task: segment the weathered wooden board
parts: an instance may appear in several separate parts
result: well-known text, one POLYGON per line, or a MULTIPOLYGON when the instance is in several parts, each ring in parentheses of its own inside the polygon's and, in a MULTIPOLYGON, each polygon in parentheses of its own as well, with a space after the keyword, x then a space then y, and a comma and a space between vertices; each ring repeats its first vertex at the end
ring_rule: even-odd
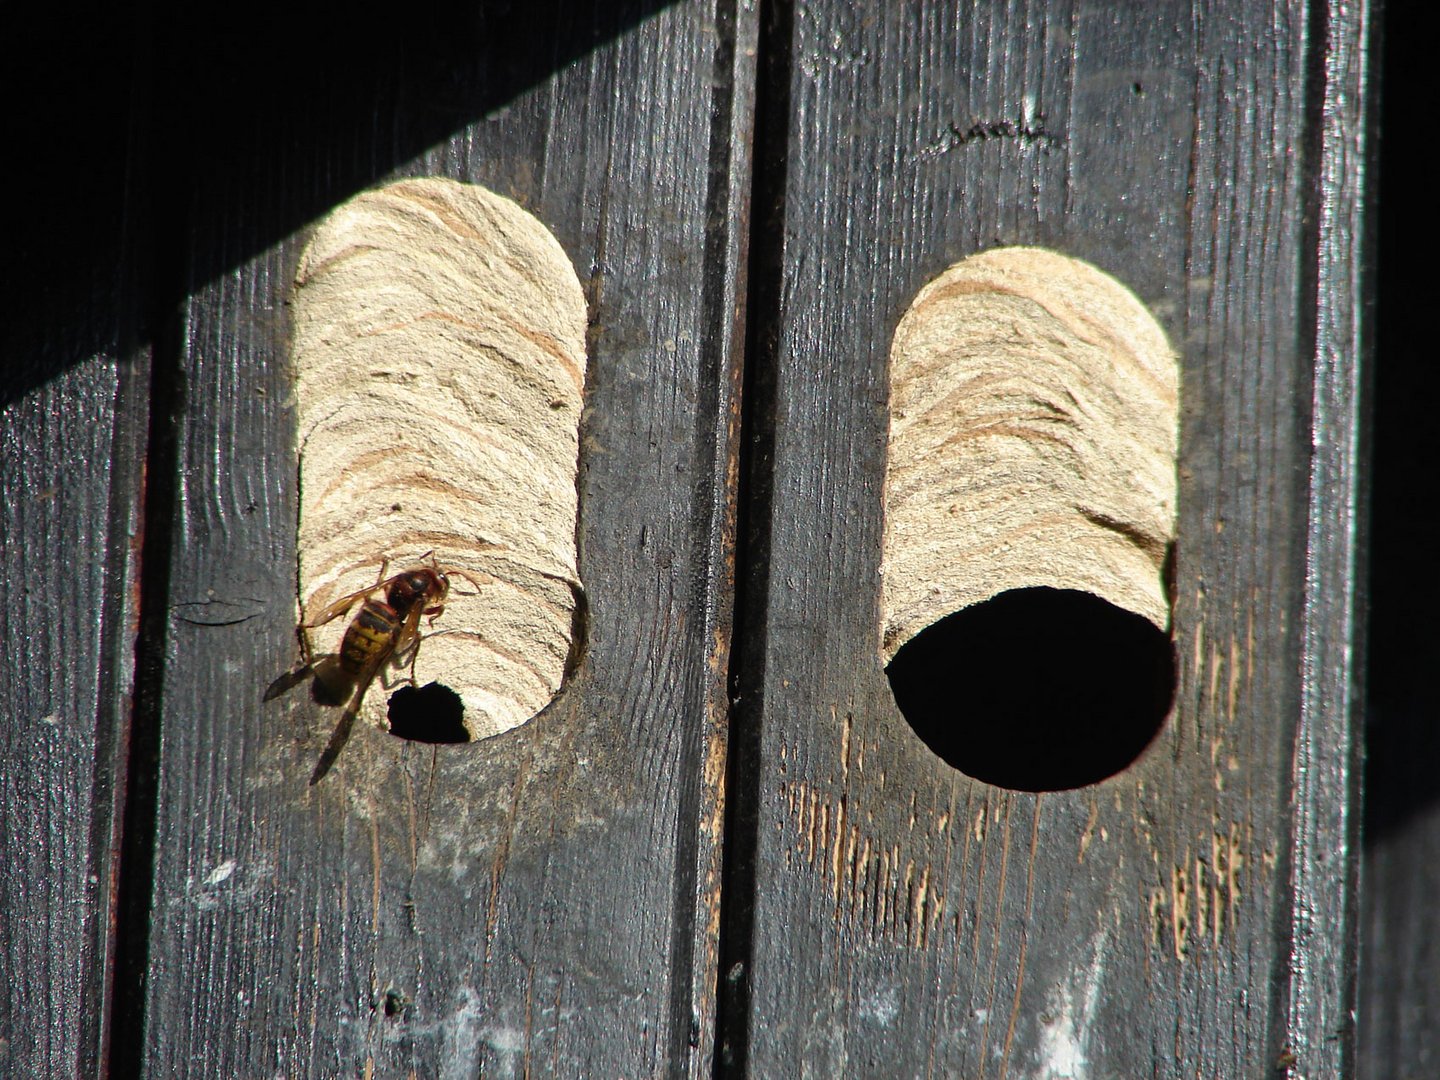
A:
POLYGON ((116 45, 130 36, 127 15, 99 10, 77 27, 75 13, 35 10, 6 13, 6 38, 18 44, 0 67, 0 92, 21 105, 5 110, 0 136, 12 162, 0 273, 0 578, 4 588, 0 658, 0 1076, 94 1076, 103 1065, 109 1017, 108 994, 116 953, 115 917, 136 634, 142 467, 147 435, 148 357, 139 340, 135 244, 144 233, 142 209, 129 200, 137 179, 131 125, 132 55, 116 45))
MULTIPOLYGON (((528 22, 529 37, 507 26, 428 25, 417 42, 387 23, 380 54, 340 56, 323 34, 295 55, 294 94, 279 110, 226 108, 232 144, 217 162, 200 160, 176 191, 195 226, 177 364, 182 384, 151 906, 143 1022, 132 1063, 149 1075, 705 1075, 712 1055, 723 745, 738 354, 733 342, 747 164, 752 15, 723 3, 666 5, 563 4, 528 22), (265 685, 294 661, 296 466, 285 310, 304 236, 290 231, 298 208, 318 215, 393 167, 396 173, 470 179, 516 199, 552 229, 588 286, 591 324, 587 413, 582 424, 580 566, 590 605, 588 652, 576 679, 552 709, 523 727, 480 744, 433 747, 359 727, 331 773, 312 789, 306 783, 337 716, 297 694, 262 706, 265 685), (456 127, 413 160, 402 151, 439 116, 456 127), (332 93, 324 75, 375 62, 374 78, 332 93)), ((210 130, 203 103, 189 118, 210 130)))
POLYGON ((93 1072, 102 1044, 115 942, 112 922, 116 900, 137 602, 134 542, 139 538, 139 460, 145 439, 146 379, 111 353, 81 359, 0 412, 0 493, 6 511, 0 535, 0 579, 6 582, 4 673, 0 681, 0 820, 0 1072, 18 1076, 76 1075, 93 1072))
MULTIPOLYGON (((0 701, 0 1069, 4 1075, 705 1075, 721 1042, 721 1071, 758 1075, 1345 1075, 1353 1070, 1355 824, 1352 731, 1363 227, 1367 6, 1068 2, 768 7, 749 399, 749 508, 734 506, 757 13, 753 4, 560 2, 540 16, 477 9, 373 26, 250 8, 242 27, 197 10, 176 16, 161 64, 113 47, 149 32, 122 13, 72 29, 51 15, 15 33, 31 45, 5 73, 12 98, 45 103, 10 118, 0 146, 86 133, 31 178, 7 248, 0 426, 0 579, 8 585, 0 701), (300 694, 267 706, 259 695, 293 657, 296 475, 286 306, 307 224, 368 183, 429 173, 482 182, 521 201, 553 229, 588 285, 592 327, 582 470, 581 568, 593 608, 588 657, 567 695, 538 720, 484 745, 432 747, 363 729, 319 787, 305 783, 336 716, 300 694), (1095 787, 1033 795, 975 783, 933 756, 896 711, 878 657, 878 587, 889 337, 917 288, 961 255, 1013 242, 1051 246, 1115 273, 1153 307, 1182 353, 1184 373, 1175 714, 1145 758, 1095 787), (734 514, 745 519, 723 944, 716 956, 734 514), (63 95, 47 41, 101 89, 63 95)), ((1389 727, 1376 761, 1389 788, 1375 812, 1362 1072, 1427 1074, 1434 785, 1421 767, 1433 743, 1419 723, 1389 727)), ((957 659, 948 687, 959 709, 986 675, 957 659)), ((1016 667, 1043 683, 1042 657, 1016 667)))
MULTIPOLYGON (((756 867, 749 897, 728 897, 726 1055, 753 1075, 1172 1076, 1341 1075, 1349 1064, 1354 863, 1348 654, 1353 600, 1359 182, 1363 175, 1365 11, 1341 5, 1034 2, 785 6, 772 45, 789 63, 757 161, 784 158, 783 220, 773 224, 776 301, 756 339, 775 343, 756 409, 758 508, 749 551, 769 564, 744 595, 738 775, 754 785, 735 812, 737 863, 756 867), (889 345, 897 320, 920 286, 960 256, 1018 242, 1083 257, 1127 283, 1159 316, 1183 356, 1180 504, 1175 631, 1179 668, 1173 715, 1138 762, 1095 786, 1037 794, 982 785, 953 770, 925 747, 897 711, 879 661, 877 595, 889 345)), ((957 731, 991 735, 965 702, 989 675, 957 656, 941 690, 954 696, 957 731)), ((1016 693, 1047 677, 1043 656, 1017 662, 1016 693)))

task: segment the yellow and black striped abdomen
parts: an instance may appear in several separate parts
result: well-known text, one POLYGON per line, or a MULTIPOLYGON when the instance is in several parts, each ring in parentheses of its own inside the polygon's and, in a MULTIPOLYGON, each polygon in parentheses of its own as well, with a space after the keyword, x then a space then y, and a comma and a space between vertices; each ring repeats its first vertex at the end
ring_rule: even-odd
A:
POLYGON ((400 627, 400 621, 394 608, 381 600, 370 599, 365 601, 359 613, 347 629, 340 646, 339 661, 341 668, 353 677, 357 677, 369 667, 377 665, 394 646, 400 627))

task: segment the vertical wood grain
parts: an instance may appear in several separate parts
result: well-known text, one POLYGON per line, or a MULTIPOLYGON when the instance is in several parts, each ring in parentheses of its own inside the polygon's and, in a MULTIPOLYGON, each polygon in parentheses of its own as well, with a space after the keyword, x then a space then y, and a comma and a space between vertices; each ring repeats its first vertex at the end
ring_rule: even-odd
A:
MULTIPOLYGON (((538 14, 441 6, 373 27, 264 5, 239 17, 178 11, 166 30, 184 45, 151 62, 146 16, 14 25, 27 47, 4 72, 11 99, 44 103, 8 116, 0 145, 52 149, 28 169, 4 266, 6 384, 0 397, 0 632, 0 1075, 710 1075, 791 1076, 1328 1076, 1354 1071, 1357 609, 1363 465, 1370 4, 1280 1, 765 4, 757 0, 559 0, 538 14), (296 471, 288 303, 308 225, 361 188, 404 174, 471 179, 518 200, 553 230, 588 288, 590 369, 582 431, 580 558, 591 610, 589 649, 573 686, 537 720, 483 744, 431 747, 360 729, 325 782, 306 784, 336 716, 299 693, 266 705, 260 695, 294 657, 296 471), (1009 243, 1047 246, 1100 265, 1148 303, 1183 357, 1175 711, 1135 765, 1091 788, 1035 794, 975 783, 935 758, 896 711, 879 659, 879 572, 890 337, 921 285, 962 256, 1009 243), (752 228, 752 125, 760 135, 752 228)), ((1426 949, 1426 805, 1409 821, 1379 815, 1371 948, 1403 956, 1371 965, 1367 1068, 1425 1067, 1426 949)), ((985 677, 957 658, 951 692, 964 725, 967 681, 985 677)), ((1404 770, 1408 801, 1430 799, 1421 761, 1404 770)))
MULTIPOLYGON (((1352 212, 1360 162, 1336 144, 1314 151, 1332 74, 1356 108, 1365 78, 1350 67, 1364 45, 1364 13, 1249 3, 1116 5, 1019 1, 994 5, 790 5, 789 111, 770 425, 775 473, 761 531, 770 577, 746 602, 763 613, 764 644, 742 674, 756 833, 753 930, 734 952, 747 987, 750 1075, 1258 1075, 1277 1068, 1324 1075, 1349 1038, 1331 1026, 1345 1014, 1351 914, 1343 887, 1354 867, 1345 817, 1350 738, 1348 709, 1321 686, 1347 684, 1315 651, 1322 636, 1339 646, 1351 634, 1349 607, 1327 608, 1355 546, 1336 526, 1354 506, 1351 382, 1360 358, 1332 337, 1359 299, 1346 254, 1326 248, 1325 288, 1316 292, 1317 208, 1343 188, 1341 215, 1352 212), (900 314, 923 283, 966 254, 1005 244, 1040 244, 1093 262, 1130 286, 1162 321, 1182 354, 1180 504, 1175 632, 1180 678, 1171 720, 1141 761, 1097 786, 1035 795, 975 783, 934 758, 896 711, 878 659, 876 599, 889 342, 900 314), (1312 888, 1328 907, 1292 948, 1286 931, 1312 888), (1342 442, 1325 475, 1312 478, 1312 438, 1342 442), (1306 749, 1324 753, 1326 774, 1295 782, 1306 749), (1334 870, 1293 872, 1321 842, 1334 870), (1317 25, 1346 58, 1320 63, 1317 25), (1288 975, 1302 960, 1317 977, 1301 992, 1288 975)), ((957 657, 951 690, 962 725, 967 681, 986 677, 957 657)), ((1328 129, 1341 143, 1360 134, 1345 112, 1328 129)))
POLYGON ((1294 1056, 1296 1070, 1311 1075, 1354 1075, 1355 1053, 1361 762, 1358 705, 1361 696, 1364 649, 1360 597, 1363 592, 1361 497, 1366 464, 1362 433, 1369 405, 1364 393, 1372 332, 1366 308, 1367 221, 1364 213, 1374 153, 1370 129, 1370 4, 1363 2, 1319 4, 1312 19, 1312 96, 1317 102, 1308 143, 1316 155, 1313 200, 1314 292, 1302 294, 1302 303, 1313 308, 1314 332, 1310 426, 1311 447, 1302 661, 1303 698, 1295 739, 1292 783, 1294 820, 1290 851, 1290 951, 1285 1054, 1294 1056))
MULTIPOLYGON (((293 190, 306 200, 357 146, 345 136, 289 145, 286 132, 323 131, 327 99, 296 98, 292 114, 236 117, 238 143, 269 141, 288 148, 285 164, 257 162, 240 175, 203 167, 191 182, 186 208, 197 228, 177 363, 183 382, 149 944, 141 1066, 148 1075, 704 1075, 712 1042, 722 736, 731 565, 729 530, 737 359, 732 343, 748 163, 742 150, 749 84, 748 9, 694 3, 633 11, 613 30, 504 95, 506 65, 551 56, 546 36, 512 43, 535 54, 522 61, 451 40, 437 84, 462 101, 407 97, 406 64, 430 64, 427 53, 400 51, 393 97, 378 98, 373 121, 409 131, 437 107, 465 116, 467 96, 486 107, 396 172, 474 180, 517 200, 553 230, 589 289, 589 376, 582 427, 580 560, 591 612, 586 659, 565 695, 536 720, 481 744, 429 747, 360 726, 329 776, 312 790, 306 780, 336 717, 299 694, 262 706, 266 683, 294 661, 295 455, 285 309, 304 235, 267 243, 249 224, 285 220, 293 190), (227 252, 243 254, 228 271, 204 273, 227 252), (253 126, 280 125, 261 141, 253 126)), ((602 7, 572 4, 559 14, 582 27, 607 21, 602 7)))
POLYGON ((144 366, 121 365, 113 353, 78 362, 0 412, 0 499, 7 517, 0 535, 0 579, 9 585, 0 628, 6 643, 0 703, 0 819, 0 1070, 16 1076, 92 1074, 100 1057, 115 943, 113 935, 138 603, 135 588, 147 390, 144 366))

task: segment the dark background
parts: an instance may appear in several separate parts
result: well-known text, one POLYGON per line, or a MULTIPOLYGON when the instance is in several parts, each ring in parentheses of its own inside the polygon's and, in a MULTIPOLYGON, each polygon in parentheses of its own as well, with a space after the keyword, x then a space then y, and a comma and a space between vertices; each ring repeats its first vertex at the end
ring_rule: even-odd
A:
POLYGON ((1359 1061, 1362 1077, 1428 1077, 1440 1069, 1440 996, 1435 977, 1440 957, 1440 907, 1435 900, 1440 882, 1440 717, 1434 686, 1440 667, 1440 632, 1435 615, 1440 598, 1434 556, 1437 549, 1436 406, 1440 383, 1432 318, 1434 295, 1426 250, 1432 239, 1431 140, 1424 135, 1434 110, 1421 88, 1432 60, 1436 23, 1432 6, 1403 0, 1385 4, 1382 51, 1378 176, 1373 203, 1375 311, 1367 675, 1365 690, 1366 749, 1359 1028, 1359 1061))
POLYGON ((1440 519, 1437 506, 1436 410, 1440 388, 1433 323, 1434 284, 1423 263, 1432 228, 1428 219, 1432 142, 1422 135, 1433 109, 1417 91, 1416 75, 1432 62, 1433 17, 1417 24, 1415 2, 1393 2, 1386 5, 1377 196, 1372 205, 1379 231, 1375 266, 1377 334, 1374 358, 1369 630, 1367 695, 1368 765, 1366 833, 1373 841, 1432 804, 1440 787, 1435 755, 1440 746, 1434 683, 1440 664, 1440 637, 1435 614, 1440 595, 1434 556, 1440 519))

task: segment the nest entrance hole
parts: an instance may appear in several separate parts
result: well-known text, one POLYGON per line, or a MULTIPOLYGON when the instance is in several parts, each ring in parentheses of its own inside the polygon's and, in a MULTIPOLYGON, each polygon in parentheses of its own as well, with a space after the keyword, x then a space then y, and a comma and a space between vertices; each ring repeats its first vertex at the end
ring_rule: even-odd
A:
POLYGON ((391 734, 399 738, 431 744, 452 744, 470 742, 470 733, 463 723, 464 707, 461 697, 454 690, 438 682, 433 682, 422 687, 406 686, 396 691, 388 702, 388 718, 391 734))
POLYGON ((928 747, 951 766, 976 779, 1005 788, 1030 791, 1056 791, 1091 785, 1118 773, 1136 760, 1163 726, 1176 691, 1176 657, 1170 638, 1146 619, 1086 592, 1037 587, 1009 591, 954 613, 929 626, 902 647, 886 669, 899 710, 928 747))

